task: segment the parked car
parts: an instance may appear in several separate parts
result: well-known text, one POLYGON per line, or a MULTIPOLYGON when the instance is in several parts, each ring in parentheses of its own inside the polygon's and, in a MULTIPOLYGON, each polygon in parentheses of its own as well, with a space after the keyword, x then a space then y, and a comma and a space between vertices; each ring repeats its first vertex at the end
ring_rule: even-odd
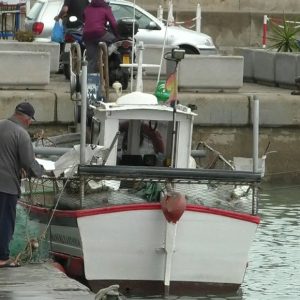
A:
POLYGON ((54 17, 59 13, 63 5, 63 0, 37 0, 33 5, 25 19, 25 29, 32 32, 35 36, 34 40, 38 42, 51 42, 51 33, 55 23, 54 17))
MULTIPOLYGON (((25 28, 35 34, 35 41, 51 42, 51 32, 54 25, 54 18, 60 10, 63 4, 63 0, 37 0, 26 17, 25 22, 25 28)), ((199 33, 182 27, 174 26, 170 26, 167 31, 166 40, 166 46, 178 46, 186 50, 186 53, 191 54, 215 54, 217 51, 215 46, 211 37, 203 33, 199 33)), ((163 45, 163 41, 165 36, 165 31, 166 25, 155 17, 137 5, 135 5, 135 18, 138 23, 139 30, 135 37, 137 42, 142 41, 146 44, 159 45, 163 45)), ((130 2, 122 0, 111 0, 110 3, 114 15, 117 20, 126 17, 133 18, 134 12, 134 4, 130 2)))

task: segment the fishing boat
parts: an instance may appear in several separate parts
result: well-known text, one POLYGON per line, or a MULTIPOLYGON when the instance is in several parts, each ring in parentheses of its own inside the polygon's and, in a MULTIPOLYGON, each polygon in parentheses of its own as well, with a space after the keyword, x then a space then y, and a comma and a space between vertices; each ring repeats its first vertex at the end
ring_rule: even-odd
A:
MULTIPOLYGON (((65 153, 53 164, 51 173, 41 179, 31 179, 25 182, 23 197, 19 204, 28 209, 30 221, 38 225, 43 236, 47 236, 51 253, 56 261, 60 263, 68 275, 85 279, 94 291, 112 284, 118 284, 122 293, 126 295, 198 295, 203 292, 220 292, 237 290, 242 283, 247 268, 248 254, 260 220, 257 210, 257 187, 261 179, 261 172, 239 171, 234 168, 220 169, 199 169, 192 155, 198 152, 192 150, 193 123, 195 114, 190 107, 177 104, 172 106, 160 103, 154 95, 136 91, 119 97, 116 102, 102 102, 90 106, 93 112, 90 144, 81 143, 65 153)), ((85 110, 82 106, 82 119, 84 124, 85 110)))

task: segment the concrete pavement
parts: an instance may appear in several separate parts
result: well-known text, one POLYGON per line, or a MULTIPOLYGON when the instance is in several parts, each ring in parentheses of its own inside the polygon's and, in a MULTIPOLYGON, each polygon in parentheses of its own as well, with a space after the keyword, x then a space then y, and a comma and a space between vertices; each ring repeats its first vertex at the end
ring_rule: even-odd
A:
POLYGON ((68 277, 49 263, 45 263, 41 264, 38 263, 34 264, 29 264, 16 268, 9 268, 1 269, 0 274, 0 298, 10 300, 35 299, 52 300, 56 299, 89 300, 95 299, 95 294, 90 291, 87 287, 79 283, 79 282, 68 277))

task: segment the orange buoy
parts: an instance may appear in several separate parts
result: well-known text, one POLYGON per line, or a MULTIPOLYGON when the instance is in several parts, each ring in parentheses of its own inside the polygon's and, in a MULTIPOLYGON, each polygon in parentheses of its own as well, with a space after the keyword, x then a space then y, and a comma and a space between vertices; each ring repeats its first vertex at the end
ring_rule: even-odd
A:
POLYGON ((169 192, 161 201, 161 207, 164 215, 167 221, 175 223, 180 219, 186 208, 186 200, 185 196, 177 192, 169 192))

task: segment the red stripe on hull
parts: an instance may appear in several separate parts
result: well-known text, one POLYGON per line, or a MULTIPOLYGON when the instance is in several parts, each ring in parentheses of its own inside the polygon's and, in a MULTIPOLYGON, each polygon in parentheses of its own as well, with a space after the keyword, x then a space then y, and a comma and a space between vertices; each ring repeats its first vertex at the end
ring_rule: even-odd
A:
MULTIPOLYGON (((98 215, 102 214, 124 212, 128 211, 145 210, 161 210, 161 206, 160 203, 145 203, 141 204, 132 204, 120 205, 105 207, 89 209, 75 210, 56 210, 54 217, 73 218, 78 218, 82 217, 98 215)), ((258 224, 260 223, 260 217, 231 211, 214 208, 212 208, 196 205, 187 205, 186 210, 196 212, 203 213, 207 213, 232 218, 258 224)), ((51 209, 35 206, 30 206, 29 204, 22 202, 19 203, 23 206, 30 207, 30 211, 37 214, 48 214, 51 209)))

